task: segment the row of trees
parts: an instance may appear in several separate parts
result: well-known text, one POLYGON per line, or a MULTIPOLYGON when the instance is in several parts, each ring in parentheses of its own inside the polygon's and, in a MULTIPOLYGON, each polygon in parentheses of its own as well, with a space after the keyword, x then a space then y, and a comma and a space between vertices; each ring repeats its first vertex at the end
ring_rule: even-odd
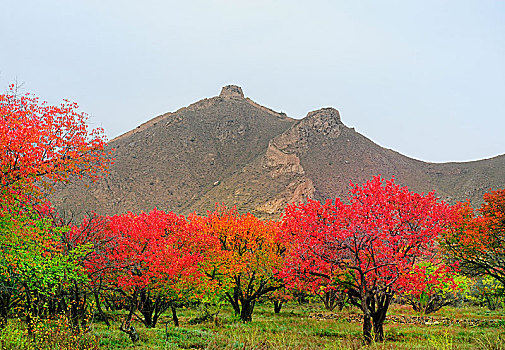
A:
POLYGON ((0 325, 4 326, 10 316, 22 317, 30 331, 39 320, 64 314, 76 330, 86 325, 90 316, 96 314, 105 322, 109 322, 106 310, 127 310, 120 328, 134 340, 138 337, 131 323, 135 317, 147 327, 155 327, 160 315, 170 309, 177 323, 176 308, 182 304, 195 303, 219 304, 227 301, 242 321, 251 321, 256 302, 267 297, 274 300, 277 312, 285 300, 302 293, 318 294, 330 309, 343 300, 361 309, 364 317, 363 332, 366 341, 384 339, 383 325, 390 304, 396 299, 408 303, 418 311, 433 312, 450 302, 461 281, 457 273, 484 276, 500 286, 505 284, 504 262, 505 191, 490 192, 477 216, 468 203, 450 206, 437 199, 434 193, 418 194, 378 176, 363 184, 352 184, 347 201, 334 200, 323 203, 311 200, 287 206, 280 222, 264 220, 221 206, 206 215, 193 214, 185 217, 155 209, 148 213, 129 213, 107 217, 92 215, 76 224, 57 214, 44 199, 40 186, 57 181, 66 181, 72 176, 101 176, 111 161, 101 129, 87 130, 85 114, 78 113, 76 104, 65 102, 60 107, 48 106, 29 96, 18 96, 12 91, 0 96, 0 187, 2 194, 0 205, 0 325))
POLYGON ((8 317, 14 310, 16 314, 24 316, 29 332, 40 317, 46 317, 50 314, 67 313, 74 320, 82 309, 78 291, 87 279, 80 261, 94 248, 90 245, 65 246, 66 233, 71 229, 61 220, 56 220, 49 207, 44 204, 43 190, 55 182, 67 181, 72 176, 89 176, 94 179, 105 173, 110 160, 110 154, 105 150, 106 140, 101 129, 89 130, 86 123, 87 115, 79 112, 77 104, 65 101, 59 106, 51 106, 30 95, 18 95, 16 87, 12 85, 6 93, 0 95, 0 243, 1 250, 0 279, 0 325, 5 326, 8 317), (68 299, 57 296, 75 294, 70 304, 68 299))

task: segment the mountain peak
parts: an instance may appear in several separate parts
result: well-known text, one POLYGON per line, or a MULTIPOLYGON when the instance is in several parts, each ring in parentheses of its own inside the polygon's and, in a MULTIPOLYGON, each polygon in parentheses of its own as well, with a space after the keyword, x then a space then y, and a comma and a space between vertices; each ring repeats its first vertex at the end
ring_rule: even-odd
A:
POLYGON ((332 107, 326 107, 316 110, 312 111, 307 114, 306 119, 314 119, 332 121, 337 121, 337 123, 341 123, 341 119, 340 116, 339 111, 332 107))
POLYGON ((334 108, 328 107, 309 112, 306 117, 301 120, 297 126, 304 138, 310 138, 317 134, 334 138, 339 136, 343 125, 341 121, 339 112, 334 108))
POLYGON ((228 85, 223 87, 219 96, 219 97, 226 98, 244 98, 244 95, 241 87, 236 85, 228 85))

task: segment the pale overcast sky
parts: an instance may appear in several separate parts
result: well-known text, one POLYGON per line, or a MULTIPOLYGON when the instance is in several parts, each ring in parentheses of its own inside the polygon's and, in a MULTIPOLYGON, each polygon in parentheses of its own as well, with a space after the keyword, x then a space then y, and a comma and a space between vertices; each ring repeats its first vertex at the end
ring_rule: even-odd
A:
POLYGON ((91 115, 90 125, 103 127, 110 139, 162 113, 175 110, 203 98, 217 95, 224 84, 242 85, 245 95, 257 102, 295 118, 302 118, 311 110, 331 106, 340 110, 343 122, 383 146, 415 158, 432 162, 473 160, 505 153, 505 1, 478 0, 366 1, 227 0, 183 1, 155 1, 61 0, 27 1, 2 1, 0 8, 0 86, 3 91, 14 79, 25 83, 24 89, 52 103, 59 103, 64 97, 78 102, 83 110, 91 115))

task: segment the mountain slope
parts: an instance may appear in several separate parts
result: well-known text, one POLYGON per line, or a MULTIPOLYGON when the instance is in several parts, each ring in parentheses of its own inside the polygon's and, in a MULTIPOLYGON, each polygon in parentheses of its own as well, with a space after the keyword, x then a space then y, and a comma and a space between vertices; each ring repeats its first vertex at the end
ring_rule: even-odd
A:
POLYGON ((332 108, 325 108, 311 112, 303 120, 295 120, 262 106, 243 96, 241 88, 227 85, 218 97, 202 100, 178 111, 160 116, 113 140, 110 146, 116 149, 116 160, 107 178, 91 184, 81 180, 57 187, 52 199, 57 207, 77 213, 92 210, 105 214, 112 214, 128 211, 147 211, 154 207, 186 214, 193 211, 203 212, 213 209, 216 202, 234 205, 241 211, 250 211, 259 216, 277 218, 286 204, 309 197, 322 200, 346 196, 350 182, 361 183, 378 174, 388 178, 395 176, 398 182, 418 192, 436 191, 438 196, 451 202, 471 198, 474 204, 480 203, 483 193, 489 189, 502 187, 505 182, 505 155, 475 162, 434 164, 418 161, 381 147, 342 123, 338 111, 332 108))
POLYGON ((148 210, 154 207, 184 212, 191 208, 192 201, 211 189, 221 181, 239 170, 267 148, 269 140, 291 126, 295 121, 285 116, 258 105, 249 99, 245 99, 240 88, 232 86, 224 87, 220 96, 200 101, 178 111, 160 116, 111 141, 109 146, 116 150, 114 154, 116 161, 110 168, 109 176, 95 183, 76 180, 65 186, 58 186, 51 198, 58 207, 75 212, 94 210, 107 215, 131 210, 135 211, 148 210))

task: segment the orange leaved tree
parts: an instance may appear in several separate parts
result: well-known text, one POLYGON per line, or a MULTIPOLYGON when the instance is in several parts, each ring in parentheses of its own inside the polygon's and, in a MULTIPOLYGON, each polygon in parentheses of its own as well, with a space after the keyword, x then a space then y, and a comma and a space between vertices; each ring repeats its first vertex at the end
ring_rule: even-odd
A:
POLYGON ((280 243, 278 225, 274 222, 261 220, 249 213, 240 215, 235 208, 231 209, 222 206, 206 216, 199 216, 193 215, 189 217, 196 229, 215 239, 216 245, 210 247, 206 254, 204 264, 205 272, 210 279, 218 282, 226 300, 233 306, 236 315, 244 322, 251 321, 255 303, 262 297, 284 286, 276 274, 282 266, 284 249, 280 243))
POLYGON ((484 193, 485 202, 481 207, 479 211, 480 215, 476 215, 468 202, 461 204, 459 222, 453 229, 449 231, 444 235, 443 246, 451 257, 458 262, 462 272, 472 276, 492 276, 505 286, 505 189, 484 193))

